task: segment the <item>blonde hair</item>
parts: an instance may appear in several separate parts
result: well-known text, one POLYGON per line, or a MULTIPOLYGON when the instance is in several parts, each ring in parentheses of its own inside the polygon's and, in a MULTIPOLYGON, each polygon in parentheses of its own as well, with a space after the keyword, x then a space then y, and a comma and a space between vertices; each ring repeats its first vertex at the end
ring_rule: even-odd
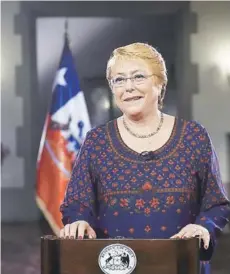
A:
POLYGON ((157 78, 157 83, 162 86, 161 94, 158 99, 158 107, 161 109, 163 106, 163 100, 165 96, 167 81, 168 81, 167 76, 167 72, 165 62, 161 54, 153 47, 145 43, 134 43, 115 49, 112 53, 107 63, 106 76, 107 79, 110 83, 111 77, 111 71, 113 66, 117 60, 141 59, 142 59, 151 67, 152 71, 157 78))

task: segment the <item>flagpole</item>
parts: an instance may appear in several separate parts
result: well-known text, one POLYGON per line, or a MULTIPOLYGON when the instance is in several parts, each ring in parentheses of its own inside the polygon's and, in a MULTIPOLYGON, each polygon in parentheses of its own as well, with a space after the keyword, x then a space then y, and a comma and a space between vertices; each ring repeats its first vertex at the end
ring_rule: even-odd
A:
POLYGON ((65 19, 64 28, 64 38, 66 42, 67 40, 69 46, 69 33, 68 34, 69 25, 68 18, 65 19))

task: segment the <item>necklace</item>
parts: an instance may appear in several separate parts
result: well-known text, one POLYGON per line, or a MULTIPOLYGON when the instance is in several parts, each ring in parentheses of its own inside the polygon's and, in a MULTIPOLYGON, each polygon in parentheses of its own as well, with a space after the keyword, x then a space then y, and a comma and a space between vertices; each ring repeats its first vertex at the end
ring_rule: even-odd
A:
POLYGON ((132 131, 128 126, 124 118, 123 116, 123 123, 125 128, 129 133, 135 137, 140 138, 149 138, 153 136, 158 133, 162 126, 164 121, 164 116, 162 112, 161 112, 160 116, 161 115, 159 123, 157 128, 154 132, 144 135, 140 135, 132 131))

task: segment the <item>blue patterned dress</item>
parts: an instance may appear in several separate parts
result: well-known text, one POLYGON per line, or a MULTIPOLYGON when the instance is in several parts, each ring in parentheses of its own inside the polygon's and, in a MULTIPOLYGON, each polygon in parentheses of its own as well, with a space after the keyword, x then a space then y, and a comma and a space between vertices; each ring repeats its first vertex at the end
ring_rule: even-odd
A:
POLYGON ((63 218, 63 224, 71 223, 77 220, 85 220, 95 229, 98 238, 114 237, 141 238, 169 238, 180 231, 186 225, 192 223, 202 225, 210 232, 211 240, 208 250, 201 247, 200 257, 201 263, 201 274, 210 274, 210 261, 216 241, 216 232, 224 227, 228 221, 230 210, 229 203, 221 181, 218 161, 208 133, 199 123, 176 118, 171 136, 165 145, 155 151, 153 159, 146 160, 143 156, 128 147, 123 141, 119 132, 116 119, 89 131, 79 153, 75 163, 64 201, 61 207, 63 218))

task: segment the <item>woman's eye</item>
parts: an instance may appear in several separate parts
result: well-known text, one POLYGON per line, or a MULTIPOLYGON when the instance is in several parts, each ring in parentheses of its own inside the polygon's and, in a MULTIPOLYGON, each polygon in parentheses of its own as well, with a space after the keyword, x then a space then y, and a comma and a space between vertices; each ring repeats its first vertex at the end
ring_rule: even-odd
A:
POLYGON ((140 74, 136 75, 133 77, 138 80, 141 80, 145 78, 144 75, 140 74))
POLYGON ((118 77, 114 79, 115 84, 116 83, 119 83, 124 81, 124 78, 122 77, 118 77))

